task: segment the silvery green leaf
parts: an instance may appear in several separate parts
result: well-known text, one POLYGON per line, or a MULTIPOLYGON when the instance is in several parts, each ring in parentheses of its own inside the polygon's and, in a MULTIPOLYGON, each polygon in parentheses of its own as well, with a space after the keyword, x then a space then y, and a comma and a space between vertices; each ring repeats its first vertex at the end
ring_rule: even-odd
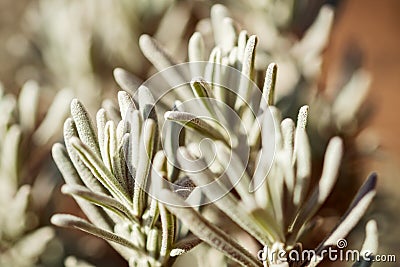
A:
MULTIPOLYGON (((150 203, 148 206, 148 209, 144 213, 142 217, 143 224, 151 228, 156 224, 159 218, 160 212, 158 200, 154 197, 149 197, 150 203)), ((152 172, 151 174, 153 178, 156 173, 157 177, 164 179, 166 177, 166 166, 167 159, 163 151, 160 150, 155 154, 152 165, 152 172)), ((156 179, 152 179, 150 187, 151 186, 150 190, 158 190, 162 187, 156 179)))
POLYGON ((294 134, 295 128, 293 120, 287 118, 282 121, 281 125, 281 129, 283 140, 283 151, 282 151, 285 155, 285 160, 281 162, 283 167, 285 183, 290 194, 294 193, 293 192, 295 182, 294 171, 292 167, 292 162, 294 146, 294 134))
POLYGON ((97 155, 88 147, 84 144, 76 137, 72 137, 69 142, 78 154, 81 160, 83 161, 87 168, 89 168, 92 173, 111 194, 112 195, 125 204, 128 205, 131 203, 131 199, 123 187, 120 183, 115 177, 106 167, 97 155))
MULTIPOLYGON (((52 156, 66 183, 72 185, 83 185, 82 181, 73 164, 71 161, 67 151, 61 144, 54 144, 52 150, 52 156)), ((106 213, 101 209, 92 205, 89 203, 80 199, 76 199, 77 203, 86 215, 92 222, 96 222, 96 225, 108 230, 112 230, 112 221, 106 213)))
POLYGON ((101 193, 96 193, 89 190, 86 187, 78 185, 65 185, 61 187, 62 194, 67 194, 81 198, 93 204, 104 208, 113 212, 117 215, 124 219, 125 217, 133 222, 139 223, 136 217, 135 218, 130 210, 120 202, 108 196, 101 193))
POLYGON ((75 168, 72 163, 67 151, 63 145, 59 143, 57 143, 53 145, 52 150, 52 156, 58 168, 63 176, 66 183, 69 184, 74 184, 81 185, 83 184, 81 179, 75 168))
POLYGON ((146 202, 145 196, 145 189, 147 185, 147 179, 149 174, 152 157, 154 152, 154 148, 156 125, 155 121, 151 119, 147 119, 143 124, 141 138, 140 137, 139 149, 138 151, 140 156, 138 160, 138 165, 136 173, 134 189, 133 200, 133 211, 135 215, 139 217, 142 216, 146 202))
POLYGON ((100 157, 100 149, 98 145, 98 141, 96 133, 93 126, 92 121, 88 113, 82 104, 75 98, 71 103, 71 114, 76 126, 79 137, 83 143, 89 147, 96 155, 100 157))
POLYGON ((104 164, 110 172, 113 172, 112 163, 112 158, 114 154, 115 154, 117 149, 116 130, 115 123, 112 121, 108 121, 105 126, 104 132, 104 136, 103 149, 102 147, 103 152, 102 156, 102 160, 104 164))
MULTIPOLYGON (((350 231, 354 228, 361 218, 365 213, 369 205, 374 197, 376 193, 376 188, 377 175, 373 172, 359 190, 357 194, 346 212, 342 217, 336 226, 325 240, 321 242, 319 246, 315 250, 318 256, 325 247, 336 245, 337 241, 346 237, 350 231)), ((316 259, 316 265, 323 258, 320 258, 318 262, 316 259)))
POLYGON ((307 124, 308 114, 309 107, 306 105, 305 105, 301 107, 299 111, 297 121, 297 125, 296 125, 299 130, 303 130, 305 129, 307 124))
POLYGON ((165 152, 169 159, 167 164, 168 176, 171 182, 175 182, 178 178, 180 171, 177 164, 178 164, 176 156, 176 149, 181 146, 185 143, 186 132, 184 127, 179 124, 172 121, 164 123, 165 131, 165 136, 164 143, 163 147, 165 152))
POLYGON ((252 81, 255 75, 254 68, 255 53, 257 42, 257 37, 254 35, 252 35, 247 42, 245 50, 242 68, 238 94, 241 97, 236 97, 235 110, 238 111, 249 102, 252 90, 251 89, 252 85, 252 81))
POLYGON ((222 76, 224 69, 221 65, 222 63, 222 54, 221 50, 219 47, 215 47, 211 52, 210 54, 209 61, 210 64, 207 65, 204 74, 205 80, 210 81, 211 81, 211 87, 217 100, 222 101, 220 102, 225 102, 226 96, 226 91, 223 87, 219 86, 219 85, 223 84, 222 77, 222 76))
POLYGON ((292 159, 292 164, 295 165, 296 163, 296 186, 297 188, 293 196, 293 202, 295 206, 299 206, 301 202, 303 202, 306 192, 307 194, 309 180, 311 173, 311 162, 310 147, 305 129, 307 124, 308 115, 308 111, 309 107, 305 105, 300 108, 298 115, 297 122, 297 126, 295 131, 294 142, 294 151, 292 159))
POLYGON ((118 101, 120 109, 121 117, 123 121, 124 119, 125 121, 128 110, 133 110, 137 109, 133 99, 131 96, 131 95, 124 91, 119 91, 118 94, 118 101))
POLYGON ((121 115, 118 107, 115 106, 114 102, 109 99, 105 99, 102 103, 102 106, 106 111, 108 119, 113 121, 116 122, 120 121, 121 117, 121 115))
POLYGON ((30 80, 25 83, 22 88, 19 95, 18 100, 18 105, 19 121, 21 126, 24 130, 29 131, 33 130, 36 124, 39 98, 39 88, 38 84, 34 81, 30 80))
POLYGON ((360 254, 361 256, 359 260, 352 265, 352 267, 371 267, 374 262, 374 258, 376 255, 378 247, 378 235, 376 222, 374 220, 370 220, 367 224, 366 229, 366 237, 363 244, 360 254))
POLYGON ((126 169, 124 171, 125 180, 128 188, 128 191, 129 195, 133 196, 134 184, 134 179, 136 171, 130 164, 132 163, 128 162, 133 158, 130 154, 129 156, 129 150, 130 134, 126 133, 122 139, 122 143, 120 149, 120 155, 121 159, 123 159, 121 163, 122 167, 122 168, 126 169), (132 174, 131 172, 133 172, 133 176, 132 174))
POLYGON ((149 207, 144 213, 142 217, 143 221, 143 224, 151 228, 152 226, 153 228, 155 224, 158 220, 159 216, 159 211, 158 202, 155 198, 151 198, 149 207))
POLYGON ((222 230, 211 223, 198 213, 197 211, 190 207, 186 207, 186 203, 172 192, 164 188, 161 192, 165 199, 169 199, 171 204, 166 207, 181 220, 190 230, 193 233, 211 246, 223 252, 228 257, 244 266, 262 266, 261 262, 254 256, 234 240, 222 230))
POLYGON ((371 81, 370 77, 367 72, 363 70, 359 70, 353 74, 350 81, 345 85, 336 98, 333 104, 332 109, 332 114, 335 120, 338 127, 342 128, 354 123, 357 114, 368 96, 369 88, 371 81))
MULTIPOLYGON (((229 13, 226 7, 220 4, 216 4, 211 7, 211 9, 210 16, 214 35, 214 39, 216 44, 216 46, 218 46, 222 49, 224 46, 225 41, 224 38, 228 37, 228 39, 231 39, 230 35, 232 34, 230 33, 229 32, 226 36, 225 33, 226 28, 222 26, 225 18, 229 17, 229 13)), ((226 50, 225 53, 227 52, 226 50)))
POLYGON ((231 66, 233 66, 235 68, 240 69, 239 62, 237 58, 238 50, 238 48, 237 47, 233 47, 230 52, 228 56, 228 61, 229 61, 228 65, 231 66))
POLYGON ((366 233, 366 237, 363 244, 360 254, 365 255, 366 251, 372 255, 376 255, 377 254, 379 241, 378 240, 378 231, 377 224, 375 220, 371 220, 367 222, 366 229, 365 228, 366 233))
POLYGON ((293 194, 293 202, 295 206, 299 206, 303 201, 308 191, 310 177, 311 175, 311 155, 310 146, 307 135, 305 130, 300 130, 296 132, 296 138, 295 142, 296 146, 296 179, 295 186, 293 194))
POLYGON ((125 91, 129 93, 133 94, 141 84, 140 80, 133 75, 127 71, 121 68, 115 68, 113 72, 113 73, 115 80, 120 87, 125 91))
POLYGON ((10 126, 10 125, 14 124, 16 120, 15 115, 17 107, 16 101, 15 97, 9 94, 0 97, 0 110, 2 111, 0 114, 0 140, 4 139, 10 126))
MULTIPOLYGON (((188 54, 189 60, 190 62, 203 61, 205 60, 205 56, 204 52, 205 48, 204 41, 202 35, 198 32, 194 32, 189 41, 188 48, 188 54)), ((201 70, 198 70, 191 74, 196 74, 192 76, 197 76, 201 75, 201 70)))
POLYGON ((141 249, 136 246, 131 242, 125 238, 117 235, 109 231, 99 228, 83 219, 72 215, 66 214, 56 214, 51 217, 51 223, 57 226, 62 227, 79 229, 80 230, 101 238, 105 240, 119 244, 125 247, 133 249, 137 253, 145 257, 141 249))
POLYGON ((156 68, 160 71, 161 71, 171 66, 172 66, 176 65, 172 58, 170 57, 156 40, 148 35, 144 34, 140 36, 139 43, 141 49, 143 53, 156 68))
POLYGON ((84 184, 91 190, 97 192, 106 192, 106 190, 102 184, 95 178, 91 172, 86 166, 70 143, 70 139, 74 137, 77 138, 78 134, 74 121, 68 117, 64 124, 64 138, 66 147, 70 158, 75 168, 84 184))
POLYGON ((145 86, 140 86, 138 90, 139 107, 143 120, 147 120, 150 119, 155 122, 155 128, 153 133, 154 135, 153 139, 154 139, 152 151, 157 149, 159 136, 158 129, 158 120, 155 103, 156 103, 154 98, 149 89, 145 86))
POLYGON ((3 145, 1 151, 0 172, 7 180, 11 189, 15 192, 17 188, 18 184, 18 174, 19 176, 18 170, 19 148, 21 140, 22 133, 20 128, 18 125, 14 125, 9 128, 6 134, 2 143, 3 145))
MULTIPOLYGON (((176 65, 172 58, 168 55, 158 42, 153 38, 148 35, 144 34, 140 36, 139 45, 142 51, 145 56, 155 67, 158 71, 162 71, 172 66, 176 65)), ((168 72, 168 76, 164 78, 173 86, 177 84, 184 84, 185 82, 182 74, 178 72, 171 68, 168 72)))
MULTIPOLYGON (((280 114, 278 109, 274 106, 270 106, 269 109, 272 115, 272 119, 264 114, 260 117, 261 123, 261 150, 255 162, 255 169, 252 181, 255 184, 259 186, 263 184, 266 185, 265 180, 269 174, 271 166, 273 166, 272 162, 274 161, 274 154, 270 152, 271 146, 271 142, 273 142, 273 147, 274 151, 279 151, 282 147, 282 136, 280 127, 274 127, 279 124, 280 118, 280 114), (271 164, 266 164, 266 162, 269 163, 271 164)), ((259 192, 258 194, 262 194, 263 191, 259 190, 253 186, 253 191, 259 192)), ((260 203, 260 206, 265 206, 266 203, 260 203)))
POLYGON ((165 208, 164 204, 160 203, 159 204, 159 211, 161 222, 161 226, 162 236, 160 252, 160 262, 166 262, 169 258, 172 247, 174 241, 175 233, 175 223, 173 215, 165 208))
POLYGON ((238 37, 238 49, 237 58, 242 64, 243 62, 245 51, 246 46, 248 39, 248 35, 246 30, 241 30, 238 37))
POLYGON ((34 142, 38 145, 44 145, 57 136, 58 136, 59 132, 62 127, 62 123, 66 118, 68 114, 69 108, 69 104, 73 97, 70 89, 64 89, 59 91, 53 100, 52 103, 48 109, 44 118, 33 134, 33 138, 34 142))
POLYGON ((194 94, 201 102, 212 117, 216 119, 217 117, 216 112, 214 108, 214 103, 209 100, 210 98, 214 100, 212 89, 208 83, 202 78, 194 78, 190 83, 192 89, 194 94))
POLYGON ((104 145, 105 127, 108 120, 106 111, 102 108, 100 109, 99 109, 96 115, 97 134, 98 138, 99 146, 102 157, 104 157, 105 153, 104 149, 104 145))
POLYGON ((229 152, 222 143, 218 142, 216 144, 218 153, 217 158, 223 166, 226 173, 235 189, 239 195, 244 205, 250 207, 255 205, 253 197, 250 193, 250 182, 251 178, 247 175, 246 169, 238 155, 233 151, 229 150, 229 152), (225 165, 228 164, 228 166, 225 165))
POLYGON ((272 207, 274 212, 274 218, 280 228, 279 232, 283 232, 284 226, 284 220, 285 220, 283 207, 284 203, 284 171, 282 166, 282 162, 288 161, 288 157, 281 151, 277 151, 275 155, 276 161, 279 163, 275 166, 273 166, 268 174, 267 182, 268 186, 268 194, 270 195, 272 207))
POLYGON ((328 197, 332 190, 336 182, 340 166, 341 159, 343 152, 343 145, 342 141, 339 137, 335 137, 330 140, 325 154, 324 163, 322 174, 317 187, 315 189, 311 194, 311 195, 304 205, 300 210, 295 220, 290 228, 292 233, 296 235, 302 226, 312 217, 313 217, 328 197))
POLYGON ((116 138, 118 146, 119 148, 122 144, 122 143, 124 135, 130 132, 130 123, 125 120, 121 120, 117 125, 116 134, 116 138))
POLYGON ((231 18, 227 17, 226 17, 222 19, 222 23, 218 25, 219 28, 222 35, 221 38, 221 42, 222 43, 218 44, 221 48, 224 54, 226 54, 234 48, 237 38, 236 29, 234 23, 234 22, 231 18))
POLYGON ((185 253, 186 253, 198 245, 203 241, 197 237, 191 234, 186 237, 180 240, 174 244, 174 248, 171 251, 170 256, 172 257, 179 256, 185 253))
POLYGON ((160 251, 160 234, 158 229, 154 228, 152 229, 150 229, 147 235, 146 245, 146 249, 151 257, 156 258, 158 258, 158 254, 160 251))
MULTIPOLYGON (((317 18, 314 22, 309 28, 300 42, 293 48, 295 55, 303 59, 308 59, 313 56, 320 55, 322 51, 325 47, 328 41, 330 34, 330 29, 332 25, 334 17, 334 12, 332 8, 326 5, 321 8, 317 18)), ((303 64, 308 63, 307 61, 303 64)), ((306 69, 306 66, 303 67, 306 69)))
POLYGON ((102 184, 95 178, 90 170, 86 166, 82 161, 77 153, 70 143, 70 139, 79 135, 76 129, 75 122, 69 118, 65 120, 64 127, 64 135, 65 145, 67 149, 69 157, 70 157, 73 164, 80 177, 85 185, 91 190, 97 192, 106 192, 106 190, 102 184))
POLYGON ((142 121, 139 110, 135 110, 131 112, 128 119, 131 125, 131 130, 129 138, 129 149, 125 152, 127 160, 127 164, 131 164, 130 168, 132 177, 135 177, 135 173, 133 173, 133 170, 136 170, 138 166, 140 141, 142 125, 142 121))
POLYGON ((131 186, 132 182, 130 177, 128 168, 126 164, 125 152, 124 147, 124 138, 126 144, 128 143, 129 135, 127 132, 122 139, 121 137, 121 144, 119 144, 117 149, 117 153, 118 154, 113 157, 113 164, 116 175, 119 181, 120 180, 121 180, 121 184, 123 184, 129 195, 132 190, 131 186))
POLYGON ((144 120, 149 118, 152 119, 157 122, 157 118, 155 110, 155 100, 149 89, 145 86, 143 85, 139 87, 138 92, 139 109, 141 112, 142 116, 144 120))
POLYGON ((31 195, 31 187, 28 185, 24 185, 19 188, 12 200, 8 205, 7 214, 3 219, 2 224, 2 231, 8 238, 15 239, 22 235, 25 230, 26 226, 27 220, 26 214, 31 195))
POLYGON ((207 137, 225 142, 227 144, 229 144, 229 138, 225 136, 203 119, 197 117, 193 114, 187 112, 173 111, 167 111, 164 116, 166 120, 170 120, 180 124, 189 129, 199 133, 207 137))
POLYGON ((263 87, 263 100, 261 101, 260 110, 265 111, 266 111, 267 107, 266 104, 270 105, 274 105, 275 101, 274 102, 275 96, 275 90, 277 75, 277 65, 274 63, 270 63, 272 64, 269 64, 267 69, 263 87))
MULTIPOLYGON (((108 121, 106 124, 104 134, 103 153, 102 158, 103 156, 103 163, 119 182, 126 192, 129 191, 128 187, 129 187, 124 173, 125 171, 125 167, 124 163, 125 163, 123 156, 122 149, 117 139, 117 133, 115 127, 114 121, 108 121)), ((122 121, 120 125, 124 122, 122 121)))
POLYGON ((195 159, 188 151, 185 147, 179 148, 178 159, 183 169, 193 169, 195 163, 197 170, 204 170, 201 172, 194 172, 189 175, 192 180, 197 186, 201 187, 214 182, 214 186, 212 188, 208 187, 208 190, 201 190, 209 199, 219 199, 213 203, 229 217, 242 228, 263 244, 267 244, 274 239, 274 234, 263 231, 254 221, 251 215, 247 216, 242 216, 242 214, 248 214, 245 207, 231 194, 224 194, 229 191, 222 184, 215 180, 215 176, 207 167, 206 163, 202 160, 194 161, 195 159), (189 159, 193 163, 187 163, 189 159))

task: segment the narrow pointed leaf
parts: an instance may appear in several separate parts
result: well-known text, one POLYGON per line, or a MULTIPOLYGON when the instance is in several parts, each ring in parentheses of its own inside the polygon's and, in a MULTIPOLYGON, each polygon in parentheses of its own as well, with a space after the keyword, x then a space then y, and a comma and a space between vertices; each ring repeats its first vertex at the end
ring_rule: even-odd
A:
MULTIPOLYGON (((52 149, 52 155, 55 162, 57 166, 64 178, 66 184, 75 185, 84 185, 81 179, 69 157, 65 148, 60 144, 55 144, 52 149)), ((80 199, 76 199, 77 203, 89 219, 90 221, 94 222, 99 226, 107 230, 112 230, 112 221, 106 213, 100 208, 94 206, 87 202, 80 199)))
POLYGON ((131 203, 131 201, 125 190, 120 183, 110 171, 104 165, 100 158, 95 155, 91 150, 78 139, 73 137, 69 140, 71 144, 79 155, 81 159, 84 163, 90 170, 95 177, 103 184, 112 195, 125 204, 131 203))
MULTIPOLYGON (((366 211, 373 199, 376 193, 376 188, 377 176, 374 172, 373 174, 371 174, 363 185, 359 190, 356 196, 348 209, 331 233, 325 240, 321 242, 319 246, 315 250, 318 256, 325 247, 336 245, 337 241, 346 237, 350 231, 354 228, 366 211)), ((319 257, 310 261, 316 266, 323 258, 319 257)))
MULTIPOLYGON (((225 194, 229 191, 221 184, 216 183, 212 188, 208 187, 209 190, 201 190, 209 199, 218 199, 213 203, 229 217, 242 228, 263 244, 269 244, 273 237, 271 233, 265 232, 257 225, 254 222, 252 216, 242 216, 242 214, 248 214, 246 210, 236 198, 231 193, 225 194)), ((178 154, 178 159, 183 169, 189 170, 193 169, 193 165, 187 162, 188 158, 192 162, 197 165, 195 169, 204 171, 190 173, 189 175, 193 182, 200 188, 211 183, 215 182, 215 176, 207 169, 204 161, 200 160, 195 162, 193 156, 183 146, 178 154)))
POLYGON ((120 87, 125 91, 129 93, 133 94, 141 84, 142 82, 136 77, 132 74, 125 70, 121 68, 118 68, 114 69, 113 73, 115 80, 120 87))
POLYGON ((120 202, 106 195, 100 193, 96 193, 89 190, 85 187, 77 185, 64 185, 61 189, 62 193, 67 194, 81 198, 86 200, 96 205, 110 210, 123 218, 127 218, 132 221, 138 223, 138 219, 134 217, 129 209, 120 202))
POLYGON ((188 205, 185 202, 169 190, 163 189, 161 193, 164 197, 164 199, 169 199, 171 204, 166 207, 179 218, 190 230, 193 233, 211 246, 223 252, 228 257, 244 266, 255 266, 261 267, 262 265, 260 261, 223 231, 211 223, 207 220, 191 207, 187 208, 181 208, 188 205))
POLYGON ((299 212, 292 226, 290 227, 293 232, 296 236, 300 229, 309 219, 313 217, 328 197, 332 190, 336 182, 340 166, 340 164, 343 152, 343 145, 342 141, 339 137, 335 137, 330 140, 327 148, 325 156, 324 161, 323 171, 317 188, 313 191, 310 197, 299 212))
POLYGON ((98 145, 98 141, 96 133, 93 126, 92 121, 88 113, 82 104, 77 99, 73 99, 71 103, 71 114, 76 126, 77 132, 78 130, 79 137, 83 143, 89 147, 97 156, 100 156, 100 149, 98 145))
POLYGON ((170 256, 173 257, 181 255, 188 252, 189 251, 201 243, 202 241, 201 239, 191 234, 190 235, 180 240, 176 243, 175 242, 174 247, 171 251, 170 256))
POLYGON ((155 138, 156 123, 151 119, 147 119, 144 123, 142 131, 141 138, 139 146, 139 151, 140 156, 138 160, 138 165, 135 180, 133 200, 133 208, 135 216, 142 216, 146 199, 145 198, 145 188, 147 185, 147 180, 149 173, 153 153, 155 138))
POLYGON ((175 111, 169 111, 165 113, 165 119, 168 120, 174 121, 180 124, 189 129, 197 132, 207 137, 225 142, 227 144, 229 144, 229 139, 219 132, 212 126, 207 122, 202 119, 197 117, 193 114, 185 112, 175 111))
POLYGON ((52 216, 51 223, 57 226, 62 227, 79 229, 80 230, 101 238, 105 240, 119 244, 125 247, 130 248, 140 255, 145 256, 140 249, 128 240, 124 238, 106 230, 99 228, 83 219, 72 215, 66 214, 57 214, 52 216))

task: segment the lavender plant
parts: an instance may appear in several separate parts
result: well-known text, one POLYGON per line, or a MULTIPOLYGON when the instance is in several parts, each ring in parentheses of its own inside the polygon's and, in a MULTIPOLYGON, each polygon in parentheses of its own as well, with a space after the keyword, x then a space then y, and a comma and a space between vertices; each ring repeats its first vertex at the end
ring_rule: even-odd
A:
MULTIPOLYGON (((223 90, 219 85, 226 78, 214 73, 209 75, 206 70, 201 74, 207 81, 193 80, 191 84, 194 96, 207 99, 212 96, 234 109, 239 116, 250 125, 251 133, 248 137, 250 149, 250 158, 245 163, 237 147, 226 147, 227 142, 222 138, 217 138, 213 133, 218 132, 218 128, 203 129, 207 123, 186 112, 176 111, 165 113, 165 119, 174 121, 215 141, 217 145, 216 157, 220 165, 230 161, 230 166, 223 166, 231 181, 242 180, 235 185, 236 193, 225 196, 213 203, 224 213, 265 247, 279 248, 290 250, 298 246, 297 241, 307 231, 311 230, 309 223, 330 194, 337 178, 343 149, 342 141, 337 137, 330 140, 325 157, 323 172, 316 188, 309 188, 311 173, 311 153, 305 128, 307 120, 308 106, 303 106, 300 110, 297 127, 291 119, 287 118, 280 123, 280 111, 273 107, 275 100, 275 85, 277 69, 275 64, 270 64, 263 87, 263 99, 256 100, 242 83, 239 83, 238 96, 235 100, 229 99, 227 90, 223 90), (262 104, 255 112, 262 119, 266 112, 263 100, 268 102, 276 125, 281 125, 275 132, 275 160, 270 170, 268 163, 268 147, 263 140, 270 140, 271 132, 266 121, 257 132, 257 120, 246 117, 245 103, 252 101, 262 104), (252 194, 246 193, 246 188, 251 188, 251 181, 259 181, 264 179, 268 180, 252 194)), ((258 81, 255 66, 257 36, 248 36, 244 30, 237 36, 235 27, 222 6, 215 6, 211 13, 214 32, 217 45, 210 54, 210 62, 232 66, 241 70, 243 76, 258 81)), ((223 251, 232 258, 244 265, 257 265, 256 261, 245 250, 238 252, 240 245, 231 240, 223 242, 229 237, 214 227, 201 215, 189 209, 175 207, 190 205, 175 197, 174 205, 168 207, 200 238, 223 251)), ((365 212, 375 193, 375 175, 371 175, 361 189, 341 222, 346 221, 345 226, 339 224, 325 241, 315 250, 317 254, 327 246, 334 245, 331 241, 344 238, 360 219, 359 215, 365 212)), ((207 158, 213 158, 208 154, 213 151, 205 151, 199 161, 199 153, 193 150, 189 140, 186 148, 180 148, 178 160, 182 168, 192 170, 195 161, 196 169, 205 170, 200 173, 187 173, 193 182, 200 187, 218 180, 221 173, 208 166, 207 158)), ((171 60, 156 41, 144 35, 141 40, 141 47, 144 53, 160 71, 171 64, 171 60)), ((356 116, 359 105, 354 105, 349 113, 344 112, 345 108, 341 103, 345 97, 341 95, 333 106, 335 127, 343 127, 356 116)), ((192 36, 189 46, 189 60, 194 61, 205 60, 204 43, 200 34, 196 33, 192 36)), ((341 94, 346 95, 357 86, 367 89, 368 81, 363 74, 356 74, 350 85, 341 94)), ((215 193, 229 191, 221 184, 221 188, 214 191, 202 190, 202 193, 210 199, 217 199, 215 193)), ((229 136, 239 140, 243 132, 230 131, 229 136)), ((306 44, 314 38, 308 37, 315 34, 311 32, 303 42, 303 49, 307 48, 306 44)), ((165 191, 165 199, 174 199, 174 195, 165 191)), ((204 108, 208 109, 212 104, 202 99, 204 108)), ((209 116, 214 120, 221 121, 219 117, 210 112, 209 116)), ((239 129, 230 123, 227 129, 239 129)), ((308 263, 312 266, 317 264, 321 259, 308 263)), ((359 94, 356 99, 362 99, 366 94, 359 94)), ((315 47, 315 56, 321 48, 315 47)), ((282 264, 275 261, 265 264, 282 264)), ((329 106, 324 113, 331 112, 329 106)), ((299 263, 289 263, 294 266, 299 263)), ((332 120, 323 120, 328 123, 332 120)), ((218 110, 218 105, 213 107, 218 110)))
POLYGON ((176 229, 176 219, 163 205, 155 199, 149 197, 145 190, 151 166, 161 170, 166 163, 153 155, 157 150, 159 141, 158 126, 152 96, 146 87, 140 87, 138 99, 134 99, 129 93, 122 91, 118 93, 120 116, 110 106, 108 110, 100 109, 96 115, 97 129, 96 131, 87 112, 81 103, 76 99, 71 102, 71 112, 72 118, 66 120, 64 126, 64 136, 66 148, 60 144, 53 145, 53 157, 67 184, 62 187, 62 192, 73 196, 76 200, 91 222, 68 214, 58 214, 53 216, 51 220, 54 225, 76 228, 107 240, 128 262, 130 266, 170 266, 174 260, 173 256, 178 252, 189 250, 200 242, 192 236, 180 235, 179 229, 176 229))
MULTIPOLYGON (((65 147, 57 143, 53 148, 53 156, 66 182, 61 191, 74 197, 91 222, 66 214, 53 215, 52 221, 55 225, 77 228, 107 240, 132 266, 171 266, 175 257, 190 250, 202 240, 222 252, 230 259, 244 266, 313 266, 322 262, 321 252, 327 247, 334 246, 338 240, 345 237, 361 218, 375 195, 376 175, 372 174, 358 192, 348 210, 337 225, 315 250, 315 257, 306 261, 281 262, 271 258, 262 262, 244 246, 203 215, 201 209, 189 207, 198 204, 203 197, 213 200, 213 204, 249 235, 253 237, 261 247, 289 251, 302 249, 301 239, 315 227, 315 216, 330 194, 336 182, 343 150, 342 140, 338 137, 332 137, 326 149, 321 177, 314 186, 311 180, 311 151, 307 132, 308 106, 301 106, 296 126, 291 118, 281 119, 282 115, 276 104, 277 65, 273 63, 268 66, 261 92, 251 90, 251 84, 257 84, 263 80, 256 68, 256 50, 258 38, 242 31, 237 35, 235 26, 222 5, 213 7, 211 20, 214 26, 217 46, 211 52, 207 69, 196 67, 189 69, 193 79, 183 92, 164 98, 163 107, 174 107, 163 115, 171 127, 182 126, 187 134, 175 136, 177 128, 168 131, 166 136, 158 129, 161 124, 154 106, 162 93, 145 86, 138 87, 136 97, 129 94, 136 91, 135 79, 125 71, 118 69, 114 72, 116 80, 124 91, 118 94, 119 109, 108 105, 107 110, 101 108, 96 117, 97 131, 93 125, 87 111, 77 99, 71 102, 71 118, 66 120, 64 127, 65 147), (233 94, 220 84, 228 79, 218 66, 229 66, 239 70, 241 75, 233 94), (209 120, 201 118, 181 102, 194 99, 206 113, 209 120), (199 152, 196 148, 204 136, 215 144, 217 153, 211 149, 199 152), (165 141, 169 145, 176 141, 180 149, 171 149, 172 162, 158 144, 165 141), (226 117, 222 105, 229 107, 240 120, 232 122, 226 117), (178 185, 180 189, 155 182, 154 177, 162 177, 161 181, 174 185, 178 185), (243 143, 249 147, 248 157, 243 157, 243 143), (213 190, 203 190, 204 186, 213 182, 213 190), (186 226, 195 236, 186 237, 186 226), (271 160, 271 143, 275 153, 271 160), (219 181, 221 176, 226 176, 224 182, 219 181), (209 158, 217 159, 211 165, 209 158), (185 227, 177 226, 180 220, 185 227), (194 168, 202 172, 190 172, 194 168), (155 195, 165 201, 158 201, 155 195), (243 122, 246 127, 238 127, 243 122)), ((161 71, 175 64, 158 42, 145 34, 140 39, 140 45, 146 57, 161 71)), ((189 61, 200 61, 206 58, 204 41, 200 33, 195 33, 189 43, 189 61)), ((368 225, 366 246, 376 252, 376 225, 372 222, 368 225)), ((166 77, 172 86, 176 79, 185 81, 185 77, 173 72, 173 76, 166 77)))

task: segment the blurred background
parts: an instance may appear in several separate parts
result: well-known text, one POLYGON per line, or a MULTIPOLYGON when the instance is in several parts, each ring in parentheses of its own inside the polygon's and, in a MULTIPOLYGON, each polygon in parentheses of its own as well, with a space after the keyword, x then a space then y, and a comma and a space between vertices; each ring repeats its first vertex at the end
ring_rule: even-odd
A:
MULTIPOLYGON (((49 218, 55 211, 83 215, 73 200, 58 193, 62 180, 50 157, 50 147, 53 142, 62 140, 62 126, 46 123, 58 130, 45 140, 35 137, 41 134, 40 125, 52 110, 48 108, 61 90, 68 90, 68 97, 77 97, 86 105, 93 116, 106 98, 115 100, 118 87, 114 81, 112 72, 115 67, 122 67, 144 80, 156 71, 141 52, 138 44, 139 36, 144 33, 154 36, 178 63, 187 60, 187 44, 192 33, 199 30, 206 37, 210 35, 209 22, 210 8, 216 1, 152 0, 122 1, 100 0, 0 0, 0 80, 5 93, 18 97, 28 81, 35 80, 39 89, 36 126, 22 132, 23 136, 18 164, 19 184, 32 184, 32 211, 36 214, 35 225, 27 228, 26 233, 36 227, 49 225, 49 218)), ((356 188, 372 170, 379 174, 379 194, 368 216, 377 218, 380 235, 380 253, 396 254, 400 261, 400 216, 397 211, 400 206, 400 196, 396 189, 400 184, 400 120, 398 116, 400 93, 400 0, 375 1, 371 0, 315 0, 301 1, 296 10, 286 11, 286 4, 291 1, 255 0, 243 1, 218 1, 227 6, 240 29, 246 29, 249 33, 258 35, 260 50, 260 69, 266 68, 263 62, 278 61, 282 94, 291 95, 297 90, 302 93, 300 83, 309 86, 307 93, 322 95, 326 99, 334 99, 339 89, 359 67, 367 70, 372 79, 367 96, 361 108, 366 108, 359 129, 348 134, 346 162, 338 188, 340 192, 332 197, 321 214, 336 217, 338 212, 343 212, 356 188), (320 51, 322 62, 317 74, 305 75, 291 83, 286 81, 297 75, 298 64, 291 64, 279 47, 301 40, 316 17, 323 3, 336 7, 332 29, 327 36, 327 45, 320 51)), ((104 241, 74 231, 57 229, 57 238, 50 242, 48 248, 52 256, 41 256, 39 263, 43 266, 61 266, 65 256, 74 255, 99 266, 128 266, 104 241)), ((0 244, 0 256, 6 249, 8 240, 0 244)), ((353 235, 363 235, 363 225, 353 235)), ((207 47, 212 47, 212 40, 205 38, 207 47)), ((5 124, 23 123, 17 119, 5 124)), ((66 114, 62 114, 58 117, 61 123, 66 114)), ((5 113, 5 106, 1 105, 1 113, 5 113)), ((388 263, 381 266, 397 266, 388 263)))

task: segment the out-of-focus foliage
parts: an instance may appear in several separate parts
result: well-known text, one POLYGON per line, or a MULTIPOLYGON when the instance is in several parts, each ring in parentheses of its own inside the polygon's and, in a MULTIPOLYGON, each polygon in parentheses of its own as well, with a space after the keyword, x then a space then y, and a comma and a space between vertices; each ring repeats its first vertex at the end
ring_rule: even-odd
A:
POLYGON ((34 266, 45 251, 48 243, 54 238, 54 231, 49 227, 40 227, 38 212, 46 205, 51 192, 45 193, 46 189, 51 191, 51 184, 47 187, 35 186, 36 178, 47 167, 42 160, 49 159, 48 154, 50 146, 59 131, 57 127, 59 120, 65 117, 65 112, 62 108, 70 96, 67 91, 62 91, 56 96, 52 105, 44 116, 39 114, 41 99, 38 85, 34 81, 29 81, 22 88, 18 98, 11 94, 6 94, 3 88, 0 89, 0 108, 1 112, 0 123, 0 265, 17 267, 34 266), (43 191, 38 195, 36 191, 43 191))

